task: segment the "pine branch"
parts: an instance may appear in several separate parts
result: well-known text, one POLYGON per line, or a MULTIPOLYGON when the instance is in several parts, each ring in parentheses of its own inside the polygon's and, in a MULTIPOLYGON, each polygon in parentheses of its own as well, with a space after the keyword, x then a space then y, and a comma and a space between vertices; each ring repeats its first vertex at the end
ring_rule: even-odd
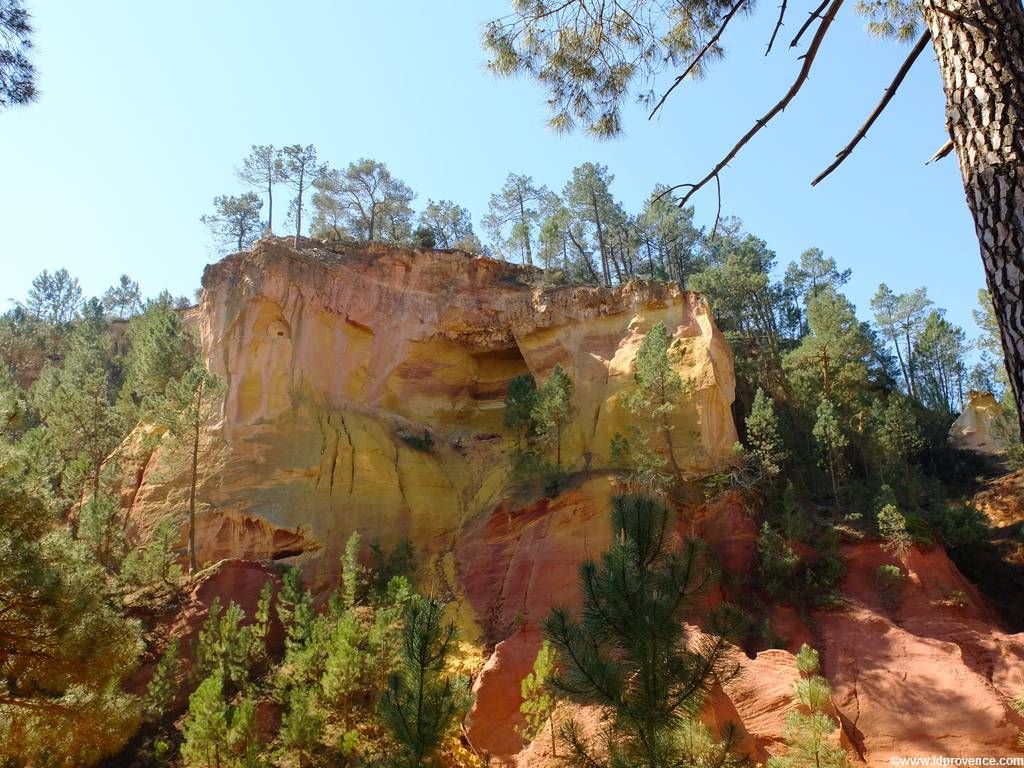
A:
POLYGON ((920 37, 912 50, 903 63, 890 84, 885 90, 881 99, 849 143, 836 155, 836 159, 811 182, 811 187, 815 186, 838 168, 853 151, 888 105, 894 96, 915 62, 927 45, 930 39, 930 33, 926 30, 920 37))
POLYGON ((771 51, 777 36, 783 24, 784 19, 787 7, 787 0, 782 0, 781 4, 779 7, 779 16, 768 44, 765 55, 767 57, 771 51))
POLYGON ((738 0, 725 16, 716 32, 696 56, 683 73, 676 77, 673 83, 666 91, 659 100, 649 115, 649 120, 653 118, 666 101, 668 97, 697 66, 709 51, 714 47, 737 12, 746 4, 747 0, 738 0))
POLYGON ((742 137, 716 166, 700 181, 692 186, 691 190, 679 201, 679 207, 684 207, 693 195, 719 174, 750 140, 776 116, 788 106, 800 90, 808 78, 811 68, 822 43, 844 0, 830 0, 828 11, 821 21, 809 48, 803 59, 803 64, 796 78, 787 93, 742 137))

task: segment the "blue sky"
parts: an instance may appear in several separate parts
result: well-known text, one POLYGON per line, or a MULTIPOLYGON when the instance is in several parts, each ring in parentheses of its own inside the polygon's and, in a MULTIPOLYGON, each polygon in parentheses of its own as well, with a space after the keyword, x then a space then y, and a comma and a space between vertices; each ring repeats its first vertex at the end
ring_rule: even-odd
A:
MULTIPOLYGON (((176 2, 28 0, 36 30, 39 103, 0 114, 3 299, 23 296, 34 273, 66 265, 90 293, 99 293, 126 271, 151 295, 164 288, 190 295, 215 253, 200 219, 215 195, 240 191, 232 173, 252 143, 314 143, 323 159, 341 167, 362 155, 383 160, 420 195, 415 204, 446 197, 470 208, 478 226, 489 196, 513 170, 560 190, 573 166, 589 160, 607 164, 615 175, 613 193, 634 211, 656 183, 696 181, 785 90, 800 65, 786 43, 813 2, 793 4, 777 50, 767 59, 762 54, 774 20, 774 2, 728 30, 726 60, 713 66, 708 79, 678 88, 660 118, 650 123, 638 108, 627 112, 625 137, 611 142, 549 133, 541 88, 526 80, 497 80, 486 72, 479 42, 483 22, 506 11, 508 0, 379 0, 373 4, 348 0, 176 2)), ((869 298, 882 280, 898 291, 926 285, 933 300, 973 336, 971 311, 984 276, 954 157, 926 168, 923 163, 945 140, 942 92, 931 49, 922 56, 889 109, 846 164, 815 190, 808 183, 859 126, 906 54, 904 46, 870 38, 850 8, 842 12, 798 101, 755 139, 723 175, 723 208, 768 242, 783 265, 814 245, 854 272, 847 292, 867 319, 869 298)), ((714 215, 713 189, 695 199, 698 220, 709 225, 714 215)))

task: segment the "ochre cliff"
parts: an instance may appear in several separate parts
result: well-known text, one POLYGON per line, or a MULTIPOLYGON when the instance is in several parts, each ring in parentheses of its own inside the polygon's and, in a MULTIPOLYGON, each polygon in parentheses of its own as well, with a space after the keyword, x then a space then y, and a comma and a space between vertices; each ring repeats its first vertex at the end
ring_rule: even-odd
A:
MULTIPOLYGON (((619 395, 632 381, 632 364, 645 332, 661 320, 676 340, 688 393, 676 414, 677 453, 688 472, 702 472, 727 459, 736 437, 730 410, 734 387, 731 356, 703 297, 658 284, 633 284, 613 289, 571 287, 540 290, 529 285, 539 272, 459 252, 420 251, 382 246, 354 250, 294 249, 272 239, 207 268, 197 318, 210 368, 227 382, 222 423, 213 431, 202 468, 199 560, 212 562, 226 557, 263 559, 298 556, 312 579, 329 579, 346 538, 354 531, 387 547, 402 537, 412 538, 422 555, 452 552, 462 527, 500 501, 510 482, 510 439, 502 425, 503 401, 509 380, 527 371, 542 382, 557 364, 573 378, 575 417, 564 433, 562 453, 569 472, 596 476, 607 467, 611 436, 645 426, 619 403, 619 395), (433 444, 427 451, 413 443, 428 433, 433 444)), ((131 518, 149 523, 184 494, 184 478, 169 478, 156 459, 131 492, 131 518)))
MULTIPOLYGON (((198 552, 201 563, 280 560, 300 566, 313 586, 324 589, 336 582, 338 555, 351 532, 387 547, 408 536, 418 551, 422 580, 452 590, 464 635, 479 651, 475 705, 465 725, 474 748, 492 754, 493 765, 552 766, 545 736, 525 746, 519 736, 519 686, 540 644, 539 622, 554 605, 577 605, 576 569, 581 559, 598 555, 610 542, 609 500, 617 475, 608 469, 610 437, 649 426, 621 404, 642 338, 656 322, 664 322, 679 351, 677 368, 688 386, 675 416, 675 452, 686 474, 700 476, 729 460, 736 437, 731 411, 735 383, 731 355, 702 297, 663 285, 633 283, 617 288, 537 287, 540 272, 468 254, 377 246, 356 249, 310 245, 297 253, 281 240, 263 240, 251 252, 236 254, 206 269, 202 303, 193 313, 209 365, 228 385, 220 421, 209 429, 200 466, 198 552), (564 434, 563 455, 570 474, 560 494, 551 498, 511 477, 512 440, 503 427, 503 401, 510 379, 527 371, 543 382, 557 364, 573 378, 575 416, 564 434)), ((910 554, 907 595, 897 609, 881 604, 871 578, 886 557, 875 542, 846 545, 848 566, 841 607, 798 614, 791 608, 773 608, 772 627, 786 648, 736 656, 744 674, 713 693, 703 718, 710 724, 735 721, 747 732, 744 745, 759 760, 778 752, 796 673, 792 654, 806 641, 821 650, 846 748, 870 765, 887 765, 891 754, 1004 755, 1013 751, 1021 721, 1008 703, 1024 689, 1024 637, 1002 633, 983 600, 940 549, 910 554)), ((756 524, 736 493, 705 503, 677 503, 677 535, 702 535, 717 552, 729 577, 707 603, 737 598, 754 571, 756 524)), ((188 485, 137 432, 122 451, 125 479, 122 497, 132 528, 143 534, 166 515, 184 516, 188 485)), ((217 585, 245 581, 248 601, 273 571, 253 564, 218 565, 194 592, 182 633, 193 631, 217 585)))

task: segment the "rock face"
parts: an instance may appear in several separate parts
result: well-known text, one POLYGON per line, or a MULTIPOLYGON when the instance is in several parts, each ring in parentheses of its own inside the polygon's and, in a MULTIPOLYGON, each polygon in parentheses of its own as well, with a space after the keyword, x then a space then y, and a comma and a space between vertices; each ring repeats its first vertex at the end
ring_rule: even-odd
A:
MULTIPOLYGON (((297 253, 280 240, 268 240, 207 268, 197 319, 209 365, 228 384, 222 419, 203 458, 199 498, 207 505, 197 524, 200 561, 234 558, 269 559, 299 556, 310 577, 325 583, 332 578, 341 546, 353 530, 387 547, 408 536, 422 554, 451 552, 464 525, 499 502, 509 485, 511 440, 502 425, 504 395, 512 377, 529 371, 540 383, 559 365, 573 378, 575 417, 563 433, 562 454, 570 472, 598 473, 607 468, 610 438, 618 432, 628 435, 647 424, 621 406, 619 394, 632 383, 632 362, 647 330, 663 321, 677 344, 679 368, 689 391, 674 416, 680 462, 689 472, 700 473, 727 459, 736 437, 730 410, 734 389, 731 355, 702 296, 655 284, 634 284, 612 289, 573 287, 539 290, 526 283, 539 277, 537 271, 459 252, 420 251, 384 246, 336 250, 309 248, 297 253)), ((134 520, 151 522, 184 498, 184 478, 172 478, 148 457, 128 494, 134 520)))
POLYGON ((988 392, 971 391, 962 412, 951 426, 949 432, 950 440, 957 446, 983 454, 996 455, 1003 453, 1006 447, 993 432, 993 423, 1001 411, 1001 406, 992 394, 988 392))

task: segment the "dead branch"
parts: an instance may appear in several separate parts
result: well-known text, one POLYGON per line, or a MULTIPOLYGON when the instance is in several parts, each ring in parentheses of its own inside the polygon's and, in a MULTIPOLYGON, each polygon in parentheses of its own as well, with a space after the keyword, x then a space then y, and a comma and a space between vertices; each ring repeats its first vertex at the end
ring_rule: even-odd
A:
POLYGON ((930 39, 930 33, 926 30, 921 36, 903 63, 890 84, 885 90, 881 99, 849 143, 837 153, 836 158, 828 167, 812 180, 811 186, 815 186, 841 165, 865 136, 874 123, 891 101, 900 86, 916 60, 926 47, 930 39))
POLYGON ((823 17, 807 52, 804 56, 802 66, 796 78, 784 97, 771 108, 733 147, 724 157, 702 180, 695 184, 679 202, 679 206, 683 207, 694 194, 720 173, 748 142, 778 114, 788 106, 807 80, 814 61, 822 43, 844 0, 830 0, 830 4, 826 13, 823 17))
POLYGON ((953 140, 949 138, 933 155, 925 164, 928 165, 943 159, 951 153, 954 147, 953 140))
POLYGON ((829 0, 822 0, 821 4, 813 11, 809 13, 808 18, 801 26, 797 33, 792 40, 790 44, 790 48, 796 47, 803 35, 811 25, 815 19, 819 19, 828 4, 829 0))
POLYGON ((697 66, 706 54, 715 46, 728 25, 737 12, 746 4, 747 0, 738 0, 725 16, 716 32, 687 67, 683 73, 676 77, 672 84, 661 97, 649 115, 649 120, 653 118, 666 101, 668 97, 697 66))
POLYGON ((779 15, 775 26, 766 50, 765 56, 768 56, 771 51, 777 36, 782 26, 787 7, 787 0, 782 0, 779 9, 779 15))

